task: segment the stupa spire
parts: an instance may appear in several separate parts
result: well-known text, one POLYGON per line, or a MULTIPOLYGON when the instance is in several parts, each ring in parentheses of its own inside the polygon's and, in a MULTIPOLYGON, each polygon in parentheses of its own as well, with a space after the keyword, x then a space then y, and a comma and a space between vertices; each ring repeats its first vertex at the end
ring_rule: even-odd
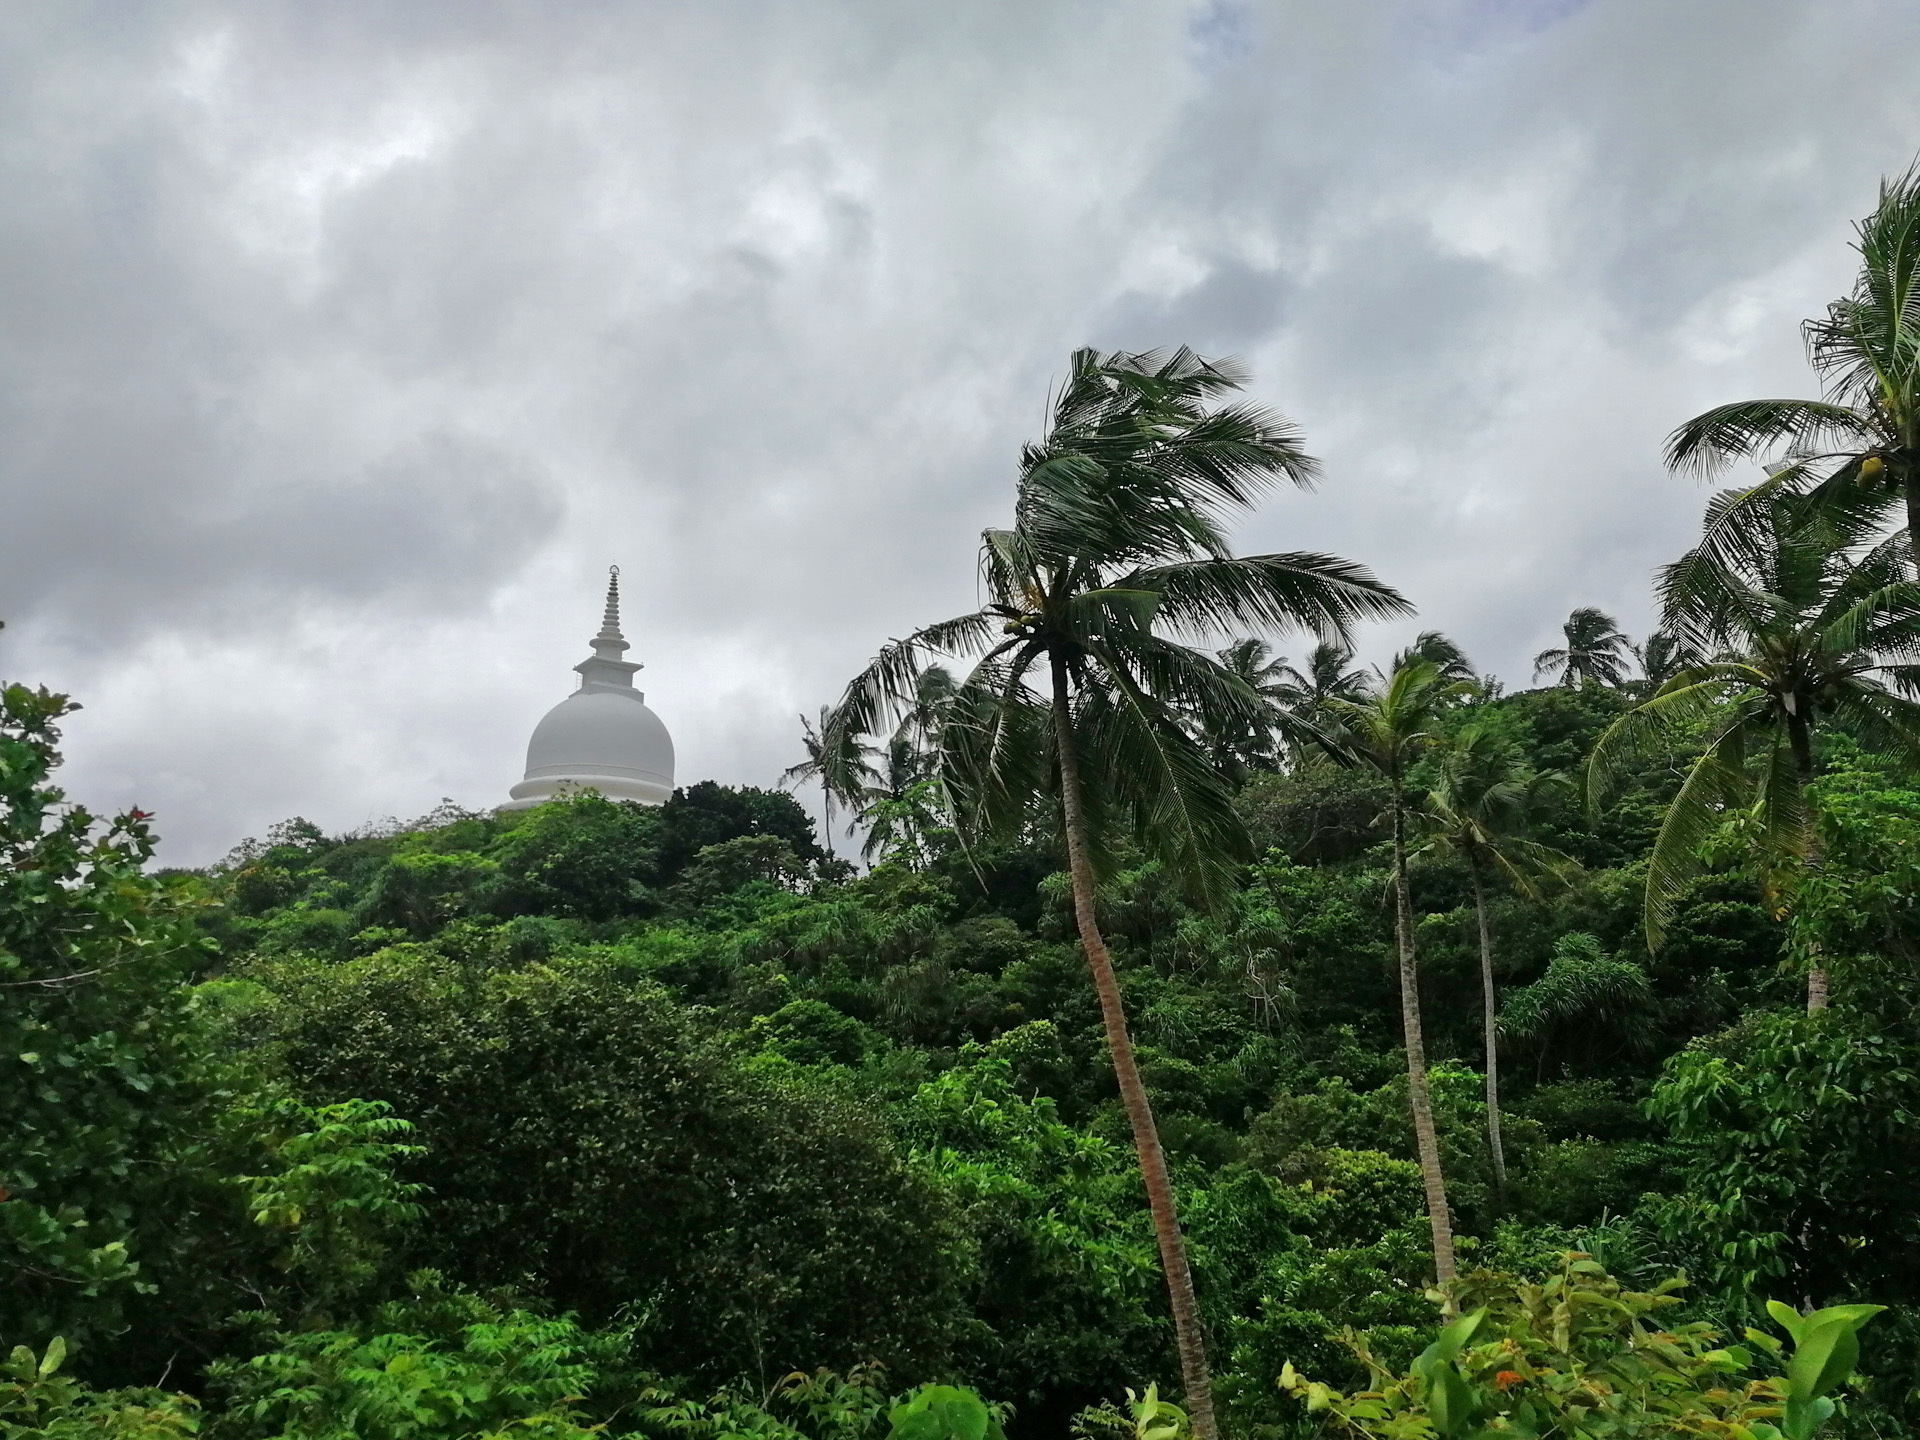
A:
POLYGON ((622 653, 629 648, 620 630, 619 609, 619 565, 609 566, 609 579, 602 628, 592 641, 597 653, 604 646, 614 646, 622 653))
POLYGON ((621 633, 619 615, 619 566, 610 566, 602 628, 591 640, 593 655, 574 668, 583 678, 583 689, 602 684, 631 689, 633 674, 643 667, 639 663, 626 661, 622 658, 630 646, 621 633))

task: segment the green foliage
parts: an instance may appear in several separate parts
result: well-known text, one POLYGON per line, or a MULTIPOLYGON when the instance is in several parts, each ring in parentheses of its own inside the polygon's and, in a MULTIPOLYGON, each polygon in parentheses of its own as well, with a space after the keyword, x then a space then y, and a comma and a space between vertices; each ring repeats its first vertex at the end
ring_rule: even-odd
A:
POLYGON ((0 1338, 46 1343, 59 1333, 84 1345, 123 1327, 125 1307, 171 1263, 169 1213, 188 1204, 182 1178, 206 1137, 216 1080, 185 983, 207 951, 192 922, 202 902, 191 879, 144 874, 155 843, 146 815, 134 809, 102 827, 85 809, 68 804, 49 778, 59 760, 57 721, 75 708, 62 696, 13 684, 0 691, 0 1137, 0 1338))
POLYGON ((1910 1178, 1920 1160, 1911 1118, 1920 1111, 1920 1070, 1910 1038, 1849 1025, 1844 1018, 1787 1014, 1756 1017, 1712 1043, 1674 1057, 1648 1103, 1651 1114, 1669 1127, 1681 1165, 1675 1192, 1655 1209, 1670 1238, 1698 1253, 1702 1276, 1732 1314, 1743 1315, 1757 1290, 1781 1286, 1827 1298, 1867 1292, 1910 1301, 1920 1253, 1910 1178))
POLYGON ((971 1342, 971 1367, 989 1390, 1030 1411, 1061 1389, 1090 1396, 1118 1387, 1126 1378, 1163 1359, 1167 1336, 1151 1302, 1161 1284, 1137 1169, 1130 1149, 1062 1124, 1052 1100, 1022 1097, 1012 1085, 1011 1045, 1003 1042, 921 1086, 902 1114, 903 1131, 915 1143, 915 1163, 957 1201, 970 1240, 974 1281, 969 1307, 978 1328, 971 1342))
MULTIPOLYGON (((1677 1304, 1675 1279, 1646 1292, 1629 1291, 1583 1253, 1571 1252, 1555 1272, 1537 1284, 1482 1270, 1468 1277, 1446 1301, 1457 1315, 1403 1372, 1378 1360, 1363 1339, 1349 1330, 1345 1341, 1369 1371, 1370 1386, 1346 1394, 1286 1368, 1280 1386, 1342 1432, 1373 1440, 1424 1440, 1428 1437, 1697 1435, 1740 1440, 1806 1440, 1834 1411, 1830 1394, 1848 1380, 1859 1354, 1855 1331, 1882 1308, 1868 1305, 1830 1308, 1804 1317, 1777 1303, 1769 1308, 1787 1331, 1793 1348, 1784 1376, 1751 1375, 1757 1358, 1747 1347, 1721 1345, 1721 1335, 1702 1320, 1663 1326, 1654 1317, 1677 1304)), ((1781 1352, 1779 1341, 1749 1330, 1752 1342, 1771 1357, 1781 1352)))
POLYGON ((889 1440, 1006 1440, 999 1420, 977 1394, 963 1387, 929 1384, 889 1411, 889 1440))
POLYGON ((948 1344, 950 1268, 938 1258, 950 1240, 946 1200, 902 1164, 881 1127, 842 1094, 799 1073, 757 1070, 703 1039, 668 993, 606 957, 475 973, 445 959, 379 954, 359 963, 271 971, 283 999, 261 1017, 290 1071, 312 1095, 354 1095, 385 1102, 415 1125, 426 1154, 410 1158, 405 1174, 430 1188, 429 1221, 412 1253, 473 1286, 529 1286, 558 1306, 604 1320, 629 1304, 676 1317, 644 1337, 658 1364, 675 1373, 748 1362, 763 1385, 807 1358, 843 1364, 877 1358, 908 1374, 931 1365, 948 1344))
POLYGON ((225 1437, 279 1437, 283 1440, 486 1440, 505 1435, 571 1440, 599 1431, 580 1404, 602 1383, 602 1371, 619 1365, 631 1337, 585 1333, 571 1318, 545 1318, 520 1310, 503 1311, 474 1297, 444 1290, 437 1275, 425 1271, 412 1278, 413 1294, 380 1307, 364 1330, 308 1330, 279 1335, 276 1347, 243 1363, 222 1360, 210 1375, 224 1402, 215 1433, 225 1437))
POLYGON ((68 1350, 64 1338, 54 1337, 40 1356, 24 1345, 14 1347, 9 1358, 0 1365, 0 1434, 11 1440, 181 1440, 201 1432, 196 1407, 188 1397, 163 1394, 156 1390, 97 1393, 62 1372, 68 1350))
POLYGON ((1644 1433, 1806 1440, 1823 1420, 1890 1440, 1920 1431, 1919 1011, 1920 800, 1898 764, 1919 594, 1903 547, 1877 544, 1881 499, 1770 509, 1804 474, 1717 503, 1703 545, 1667 576, 1671 628, 1625 682, 1626 638, 1599 612, 1578 612, 1552 668, 1569 683, 1509 696, 1436 631, 1397 658, 1382 708, 1343 631, 1398 600, 1351 563, 1316 555, 1229 556, 1221 523, 1265 483, 1311 472, 1283 421, 1225 399, 1238 375, 1187 353, 1077 357, 1045 440, 1023 452, 1013 527, 983 537, 983 608, 889 646, 815 731, 796 770, 867 825, 868 875, 821 855, 808 815, 785 793, 698 783, 651 808, 585 795, 520 813, 435 812, 334 838, 296 818, 198 876, 152 876, 146 816, 99 824, 50 785, 62 698, 11 686, 0 721, 0 1341, 0 1434, 255 1440, 614 1440, 1025 1440, 1184 1440, 1210 1413, 1128 1387, 1210 1350, 1231 1434, 1291 1440, 1332 1424, 1395 1440, 1644 1433), (1467 1281, 1432 1341, 1426 1173, 1444 1171, 1467 1281), (1176 1338, 1138 1156, 1184 1231, 1199 1313, 1176 1338), (1117 1076, 1079 937, 1083 916, 1102 930, 1145 1092, 1117 1076), (1096 882, 1076 892, 1062 866, 1061 760, 1078 755, 1096 882), (1403 903, 1428 1059, 1407 1068, 1395 936, 1403 903), (1826 1307, 1722 1346, 1769 1291, 1826 1307), (1616 799, 1592 815, 1543 778, 1587 762, 1616 799), (1799 969, 1831 971, 1833 1012, 1793 1016, 1799 969), (1506 1025, 1487 1061, 1481 918, 1506 1025), (1266 637, 1303 623, 1324 638, 1294 668, 1266 637), (1656 1279, 1683 1264, 1706 1282, 1682 1312, 1656 1279), (1436 1138, 1417 1147, 1412 1098, 1425 1087, 1436 1138), (1650 883, 1665 927, 1652 955, 1642 927, 1650 883), (979 662, 957 685, 934 656, 979 662), (1495 1127, 1511 1181, 1496 1200, 1495 1127))
POLYGON ((1130 1386, 1126 1391, 1127 1398, 1124 1407, 1109 1401, 1082 1411, 1074 1420, 1073 1433, 1080 1440, 1172 1440, 1188 1440, 1192 1433, 1190 1420, 1182 1409, 1160 1398, 1157 1384, 1148 1386, 1144 1394, 1137 1394, 1130 1386))
POLYGON ((1606 955, 1597 936, 1572 931, 1555 940, 1552 962, 1539 980, 1506 993, 1501 1019, 1502 1033, 1542 1056, 1542 1062, 1557 1046, 1592 1053, 1644 1052, 1652 1046, 1653 992, 1647 970, 1632 961, 1606 955))
POLYGON ((412 1134, 413 1125, 390 1114, 386 1104, 355 1100, 314 1108, 283 1099, 262 1112, 242 1112, 240 1123, 267 1129, 266 1144, 275 1166, 270 1174, 244 1177, 249 1218, 278 1238, 277 1267, 293 1275, 302 1289, 302 1318, 324 1326, 339 1306, 352 1302, 378 1275, 390 1251, 389 1232, 418 1221, 426 1213, 417 1200, 426 1187, 399 1181, 393 1172, 402 1161, 425 1154, 424 1149, 395 1138, 412 1134))

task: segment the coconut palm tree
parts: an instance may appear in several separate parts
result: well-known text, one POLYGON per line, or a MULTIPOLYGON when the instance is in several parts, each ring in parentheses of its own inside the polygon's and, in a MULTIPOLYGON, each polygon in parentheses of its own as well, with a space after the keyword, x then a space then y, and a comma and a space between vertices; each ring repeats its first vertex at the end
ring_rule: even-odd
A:
POLYGON ((1376 769, 1389 783, 1399 985, 1413 1124, 1427 1202, 1437 1278, 1444 1285, 1455 1277, 1452 1227, 1430 1098, 1419 997, 1412 902, 1408 873, 1408 770, 1421 753, 1439 741, 1439 717, 1470 688, 1463 682, 1445 680, 1433 662, 1416 658, 1394 669, 1375 692, 1364 699, 1329 698, 1323 706, 1337 725, 1344 752, 1376 769))
MULTIPOLYGON (((1804 791, 1815 773, 1817 740, 1824 727, 1838 721, 1866 743, 1908 764, 1920 764, 1920 704, 1906 697, 1920 677, 1920 594, 1905 532, 1862 552, 1821 513, 1810 514, 1787 492, 1775 490, 1757 499, 1751 491, 1725 491, 1710 504, 1703 542, 1660 574, 1664 627, 1695 653, 1716 657, 1690 664, 1603 732, 1587 765, 1589 803, 1601 802, 1631 762, 1705 730, 1704 746, 1667 811, 1649 860, 1644 909, 1648 944, 1657 950, 1680 894, 1698 869, 1698 846, 1721 822, 1744 812, 1764 859, 1777 865, 1818 864, 1818 835, 1804 791)), ((1827 974, 1817 964, 1809 974, 1808 1009, 1826 1006, 1827 974)))
POLYGON ((1181 639, 1303 627, 1340 641, 1358 620, 1406 613, 1407 603, 1359 565, 1311 552, 1232 557, 1221 524, 1278 480, 1307 485, 1316 471, 1293 426, 1267 410, 1225 399, 1244 382, 1238 369, 1181 350, 1134 355, 1078 351, 1054 400, 1048 435, 1022 450, 1012 527, 983 532, 980 564, 985 606, 892 642, 850 683, 834 717, 835 734, 874 734, 908 703, 929 656, 972 657, 940 732, 940 775, 963 843, 1016 833, 1039 811, 1052 810, 1064 837, 1078 930, 1099 1000, 1106 1040, 1141 1165, 1169 1293, 1189 1409, 1197 1436, 1218 1434, 1192 1279, 1150 1103, 1138 1072, 1117 977, 1094 913, 1096 875, 1112 863, 1108 841, 1124 830, 1201 898, 1223 895, 1250 847, 1224 778, 1188 727, 1197 719, 1206 733, 1257 723, 1264 701, 1243 679, 1181 639))
POLYGON ((851 810, 857 806, 867 782, 876 776, 871 762, 872 748, 862 744, 857 736, 832 735, 832 707, 822 706, 818 727, 804 715, 800 716, 806 759, 782 771, 781 786, 794 787, 811 782, 820 784, 824 797, 826 846, 829 859, 834 857, 833 842, 834 814, 837 803, 851 810))
POLYGON ((1564 647, 1545 650, 1534 657, 1533 671, 1536 681, 1544 674, 1559 673, 1557 683, 1571 688, 1589 682, 1618 687, 1626 680, 1626 664, 1632 648, 1627 636, 1619 630, 1615 620, 1595 607, 1575 608, 1563 626, 1564 647))
POLYGON ((1894 513, 1903 505, 1908 538, 1920 549, 1920 164, 1882 184, 1875 212, 1856 226, 1860 270, 1851 294, 1829 305, 1826 316, 1806 321, 1802 328, 1810 362, 1822 383, 1823 400, 1763 399, 1720 406, 1686 422, 1668 439, 1668 467, 1712 478, 1737 459, 1780 455, 1765 488, 1812 492, 1820 502, 1894 513))
POLYGON ((1492 726, 1471 720, 1446 739, 1439 754, 1438 782, 1428 795, 1418 821, 1427 838, 1425 848, 1458 860, 1468 872, 1476 912, 1483 988, 1483 1028, 1489 1152, 1497 1204, 1504 1209, 1507 1181, 1499 1112, 1498 995, 1493 965, 1493 938, 1487 902, 1487 884, 1496 877, 1505 878, 1519 893, 1538 899, 1543 880, 1567 878, 1577 867, 1569 856, 1529 838, 1527 832, 1550 791, 1565 786, 1561 776, 1536 774, 1519 761, 1511 746, 1492 726))

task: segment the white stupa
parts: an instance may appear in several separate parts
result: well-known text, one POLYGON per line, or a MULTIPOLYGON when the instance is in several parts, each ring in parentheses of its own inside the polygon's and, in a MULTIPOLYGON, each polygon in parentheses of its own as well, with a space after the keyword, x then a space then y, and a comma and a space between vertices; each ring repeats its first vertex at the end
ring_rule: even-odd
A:
POLYGON ((634 687, 633 676, 643 666, 621 658, 629 647, 619 629, 618 566, 611 569, 603 626, 592 641, 593 655, 573 668, 583 677, 578 689, 544 716, 530 738, 524 779, 512 787, 506 810, 527 809, 575 791, 593 790, 609 799, 664 805, 673 791, 674 751, 668 731, 634 687))

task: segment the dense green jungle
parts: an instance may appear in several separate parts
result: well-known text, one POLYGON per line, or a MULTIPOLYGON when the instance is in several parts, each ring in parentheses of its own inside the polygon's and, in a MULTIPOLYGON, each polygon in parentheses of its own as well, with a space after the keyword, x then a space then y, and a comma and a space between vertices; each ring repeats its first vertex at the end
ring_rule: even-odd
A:
MULTIPOLYGON (((0 707, 0 1346, 0 1432, 11 1437, 770 1437, 774 1440, 1496 1436, 1904 1437, 1920 1424, 1920 1032, 1913 1005, 1920 924, 1920 594, 1902 502, 1920 490, 1914 414, 1829 377, 1828 400, 1727 406, 1675 432, 1676 468, 1788 447, 1764 482, 1713 496, 1699 543, 1657 577, 1661 629, 1636 647, 1598 610, 1576 610, 1527 691, 1506 688, 1436 631, 1376 670, 1353 659, 1363 623, 1412 608, 1359 566, 1327 555, 1232 556, 1220 526, 1269 483, 1313 478, 1287 422, 1235 399, 1236 372, 1184 352, 1074 358, 1046 436, 1022 454, 1013 525, 982 542, 983 610, 893 642, 797 742, 788 789, 689 784, 652 809, 587 793, 516 814, 458 808, 341 836, 292 818, 203 871, 155 869, 153 816, 96 820, 57 788, 63 696, 13 684, 0 707), (824 832, 791 789, 825 789, 824 832)), ((1884 270, 1908 286, 1891 325, 1912 396, 1920 190, 1909 177, 1862 227, 1863 287, 1832 320, 1860 332, 1884 270)))

